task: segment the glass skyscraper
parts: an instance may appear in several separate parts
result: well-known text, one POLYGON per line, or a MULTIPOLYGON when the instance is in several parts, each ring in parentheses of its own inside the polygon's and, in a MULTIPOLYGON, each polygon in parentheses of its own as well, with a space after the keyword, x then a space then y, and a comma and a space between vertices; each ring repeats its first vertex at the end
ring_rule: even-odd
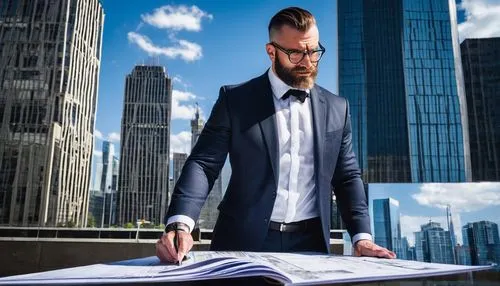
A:
POLYGON ((494 38, 472 39, 465 39, 460 45, 463 65, 468 114, 470 139, 472 178, 473 181, 500 181, 500 114, 498 111, 500 108, 500 37, 494 38))
POLYGON ((392 198, 385 199, 377 199, 373 200, 373 213, 374 237, 375 243, 396 252, 398 258, 406 259, 406 253, 403 253, 402 248, 401 227, 400 220, 399 201, 392 198))
POLYGON ((462 230, 464 246, 468 247, 470 254, 470 260, 472 265, 485 265, 493 263, 500 263, 500 241, 498 225, 495 223, 488 221, 478 221, 480 222, 469 223, 462 227, 462 230))
POLYGON ((438 222, 430 222, 429 223, 421 226, 421 232, 415 232, 415 237, 416 259, 420 261, 435 263, 455 264, 454 253, 454 247, 451 245, 450 232, 443 229, 438 222))
POLYGON ((454 0, 338 0, 339 93, 350 101, 353 136, 353 144, 365 182, 460 182, 470 180, 470 163, 466 111, 456 23, 456 9, 454 0))

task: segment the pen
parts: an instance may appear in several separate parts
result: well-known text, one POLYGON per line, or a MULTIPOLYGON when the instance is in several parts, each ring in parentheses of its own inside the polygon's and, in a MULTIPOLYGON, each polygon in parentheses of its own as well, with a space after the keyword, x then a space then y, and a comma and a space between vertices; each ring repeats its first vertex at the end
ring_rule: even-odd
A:
MULTIPOLYGON (((175 230, 174 243, 175 249, 178 255, 179 247, 178 231, 177 229, 175 230)), ((178 265, 181 266, 182 260, 181 258, 178 262, 178 265)))

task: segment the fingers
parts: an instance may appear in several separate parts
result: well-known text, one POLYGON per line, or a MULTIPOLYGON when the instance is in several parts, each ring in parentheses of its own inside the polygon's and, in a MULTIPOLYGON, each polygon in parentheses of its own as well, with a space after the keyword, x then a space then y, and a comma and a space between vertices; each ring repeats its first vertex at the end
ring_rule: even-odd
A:
POLYGON ((156 255, 160 260, 162 262, 166 262, 171 263, 175 262, 175 259, 171 256, 166 247, 162 244, 161 239, 156 242, 156 255))
POLYGON ((359 241, 356 245, 355 249, 354 250, 354 255, 357 256, 367 256, 385 258, 392 259, 396 258, 396 254, 394 252, 382 247, 381 247, 374 243, 370 241, 359 241))
POLYGON ((186 254, 190 251, 193 245, 193 240, 192 235, 183 231, 178 232, 179 246, 177 254, 177 261, 182 261, 182 260, 186 254))
POLYGON ((166 262, 173 263, 178 261, 182 261, 185 255, 192 249, 193 245, 193 240, 192 235, 188 233, 183 231, 178 231, 178 252, 176 249, 174 242, 175 233, 176 232, 172 231, 164 235, 157 241, 156 246, 156 254, 162 262, 166 262))
POLYGON ((177 261, 177 252, 174 247, 173 240, 175 234, 172 230, 171 232, 162 235, 162 236, 156 245, 156 251, 157 255, 163 263, 164 262, 168 262, 172 263, 177 261))

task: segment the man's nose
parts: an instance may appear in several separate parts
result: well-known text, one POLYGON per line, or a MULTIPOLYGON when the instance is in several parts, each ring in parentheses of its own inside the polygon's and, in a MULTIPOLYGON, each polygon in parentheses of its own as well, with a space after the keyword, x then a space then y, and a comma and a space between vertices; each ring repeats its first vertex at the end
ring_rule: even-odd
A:
POLYGON ((313 65, 312 60, 311 62, 310 54, 308 53, 306 53, 302 59, 298 64, 299 65, 307 68, 311 68, 313 65))

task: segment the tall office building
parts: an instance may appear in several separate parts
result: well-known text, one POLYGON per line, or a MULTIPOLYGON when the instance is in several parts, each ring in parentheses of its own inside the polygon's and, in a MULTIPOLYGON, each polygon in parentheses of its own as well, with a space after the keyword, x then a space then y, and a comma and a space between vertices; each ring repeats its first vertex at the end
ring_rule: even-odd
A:
POLYGON ((455 264, 454 253, 454 247, 451 245, 450 232, 443 229, 439 223, 429 222, 429 223, 421 226, 421 232, 415 232, 415 239, 416 257, 418 261, 436 263, 455 264))
POLYGON ((399 201, 392 198, 385 199, 377 199, 373 200, 373 215, 374 237, 375 243, 387 248, 395 252, 397 256, 404 259, 406 255, 402 248, 401 225, 400 220, 399 201))
POLYGON ((461 245, 456 245, 455 248, 455 255, 457 259, 457 264, 460 265, 471 265, 471 259, 470 250, 469 246, 461 245))
POLYGON ((495 38, 473 39, 465 39, 460 45, 464 72, 465 90, 466 92, 469 126, 471 157, 472 177, 472 181, 500 181, 500 116, 498 112, 500 109, 500 37, 495 38))
POLYGON ((183 167, 187 159, 188 155, 185 153, 173 153, 173 180, 174 186, 177 181, 181 173, 183 167))
MULTIPOLYGON (((222 171, 216 180, 208 197, 201 211, 197 224, 199 228, 212 229, 214 228, 218 215, 218 211, 217 207, 222 199, 222 171)), ((194 117, 191 121, 192 141, 192 147, 193 149, 202 131, 204 126, 204 122, 200 116, 199 109, 198 107, 194 117)))
POLYGON ((102 157, 95 167, 96 169, 94 181, 94 185, 90 192, 89 211, 93 216, 98 227, 108 227, 116 223, 117 185, 119 162, 115 155, 114 146, 111 142, 104 140, 102 143, 102 157))
POLYGON ((166 206, 168 200, 170 127, 172 91, 172 81, 167 75, 164 67, 158 66, 136 66, 126 79, 121 134, 120 167, 118 185, 118 200, 117 223, 123 225, 129 222, 135 223, 139 219, 145 219, 155 224, 160 224, 165 216, 166 206))
POLYGON ((447 218, 447 222, 448 230, 450 233, 450 241, 451 245, 455 246, 457 244, 456 241, 456 237, 454 229, 453 218, 452 220, 451 206, 449 205, 448 204, 446 208, 447 218))
POLYGON ((497 224, 489 221, 478 221, 480 222, 469 223, 462 227, 464 246, 469 248, 470 254, 470 261, 472 265, 485 265, 493 263, 500 264, 500 242, 498 226, 497 224))
POLYGON ((175 184, 180 176, 183 167, 187 159, 188 155, 185 153, 173 153, 172 158, 173 168, 172 173, 173 171, 173 176, 174 177, 169 180, 169 187, 168 206, 170 203, 170 201, 175 184))
POLYGON ((349 99, 353 134, 353 145, 365 182, 460 182, 470 180, 470 162, 465 98, 457 32, 455 0, 338 0, 338 37, 339 87, 340 95, 349 99))
POLYGON ((200 116, 199 107, 197 103, 196 108, 195 117, 191 120, 191 131, 192 135, 191 140, 191 150, 195 145, 202 131, 204 126, 204 122, 202 118, 200 116))
POLYGON ((101 192, 110 192, 111 190, 113 171, 113 159, 115 155, 114 146, 111 142, 104 140, 102 143, 102 169, 100 181, 100 188, 99 188, 101 192))
POLYGON ((100 0, 55 0, 49 1, 3 0, 0 5, 0 224, 31 226, 51 226, 68 224, 85 226, 87 218, 88 200, 96 105, 98 93, 104 13, 100 0))

